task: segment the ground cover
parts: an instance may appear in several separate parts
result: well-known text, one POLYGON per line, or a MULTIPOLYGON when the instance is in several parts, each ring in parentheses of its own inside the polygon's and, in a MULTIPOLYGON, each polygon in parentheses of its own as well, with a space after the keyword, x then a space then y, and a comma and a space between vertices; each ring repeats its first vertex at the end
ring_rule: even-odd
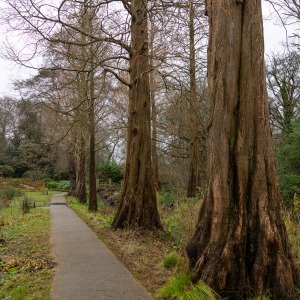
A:
MULTIPOLYGON (((0 216, 0 299, 7 300, 50 300, 50 285, 53 274, 52 268, 54 264, 50 256, 50 213, 49 209, 45 208, 48 204, 52 193, 41 192, 40 185, 27 185, 21 190, 8 184, 2 185, 1 195, 0 216), (23 204, 25 198, 29 205, 25 212, 23 204), (7 194, 16 196, 8 199, 4 197, 7 194), (36 208, 31 207, 34 201, 36 208)), ((19 181, 17 186, 20 187, 19 181)))
MULTIPOLYGON (((118 258, 147 289, 156 299, 208 299, 206 300, 220 299, 217 295, 201 282, 197 285, 191 284, 188 268, 188 262, 185 253, 185 245, 193 233, 201 204, 201 197, 193 199, 186 199, 181 190, 174 190, 167 192, 161 192, 158 197, 160 214, 164 225, 164 231, 152 232, 137 230, 112 230, 111 225, 115 211, 114 207, 104 205, 100 200, 98 212, 89 212, 86 205, 79 204, 75 198, 69 197, 68 200, 69 204, 77 213, 92 229, 101 239, 114 253, 118 258)), ((293 248, 295 258, 300 266, 300 220, 298 211, 290 211, 285 213, 285 221, 293 248)), ((269 299, 267 296, 262 299, 269 299)), ((257 299, 253 296, 252 300, 257 299)))
MULTIPOLYGON (((99 205, 99 212, 89 212, 87 205, 79 204, 76 199, 72 197, 68 197, 68 202, 70 206, 91 228, 99 237, 114 253, 118 258, 145 287, 151 293, 155 296, 158 290, 167 283, 171 276, 187 264, 184 249, 184 245, 192 233, 195 225, 200 204, 200 199, 187 200, 183 196, 180 202, 178 198, 172 201, 164 194, 160 196, 160 211, 165 230, 154 232, 138 230, 115 230, 110 227, 115 213, 115 208, 110 206, 104 205, 100 200, 99 205), (175 258, 175 263, 171 263, 171 266, 166 266, 169 255, 174 256, 174 254, 178 256, 178 262, 175 258)), ((177 197, 181 197, 177 192, 177 197)))

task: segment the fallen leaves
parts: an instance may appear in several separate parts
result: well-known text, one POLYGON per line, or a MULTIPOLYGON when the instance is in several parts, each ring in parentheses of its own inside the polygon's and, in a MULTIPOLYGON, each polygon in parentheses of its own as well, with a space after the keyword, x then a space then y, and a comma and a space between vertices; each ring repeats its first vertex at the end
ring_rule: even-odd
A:
POLYGON ((22 258, 10 256, 0 256, 0 272, 5 273, 13 274, 17 273, 34 272, 41 270, 48 269, 52 269, 54 266, 54 262, 48 259, 42 258, 22 258))

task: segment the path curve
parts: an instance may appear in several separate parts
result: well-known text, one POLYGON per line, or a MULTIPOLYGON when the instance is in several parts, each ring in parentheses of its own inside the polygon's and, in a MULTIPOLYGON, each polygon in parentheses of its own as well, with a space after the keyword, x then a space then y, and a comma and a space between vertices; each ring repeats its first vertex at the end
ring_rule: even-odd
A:
POLYGON ((98 238, 91 230, 76 214, 73 210, 68 207, 63 194, 53 195, 50 202, 51 218, 51 232, 52 254, 54 259, 57 264, 51 291, 52 300, 148 300, 152 299, 150 295, 121 263, 117 259, 112 253, 98 238))

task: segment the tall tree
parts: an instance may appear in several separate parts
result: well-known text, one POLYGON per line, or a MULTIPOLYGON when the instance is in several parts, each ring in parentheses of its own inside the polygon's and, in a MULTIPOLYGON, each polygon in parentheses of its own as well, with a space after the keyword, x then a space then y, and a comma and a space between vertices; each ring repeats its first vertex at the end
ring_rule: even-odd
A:
POLYGON ((199 165, 199 130, 197 108, 197 101, 196 78, 196 61, 195 38, 195 26, 194 21, 195 17, 194 0, 189 0, 189 38, 190 42, 189 53, 189 65, 190 89, 189 93, 190 95, 189 99, 190 105, 190 129, 191 133, 190 142, 189 172, 189 178, 187 192, 187 197, 195 197, 196 195, 197 188, 199 185, 199 179, 200 174, 199 165))
POLYGON ((242 1, 207 1, 207 7, 210 29, 208 56, 208 69, 209 99, 211 107, 211 117, 209 127, 208 156, 208 179, 205 196, 194 235, 186 247, 191 266, 195 273, 196 279, 200 279, 216 290, 232 299, 243 298, 254 293, 258 295, 271 294, 273 299, 298 299, 295 289, 300 287, 299 274, 293 259, 282 214, 282 207, 275 167, 270 134, 264 63, 263 28, 262 23, 261 1, 246 0, 242 1))
POLYGON ((277 55, 273 54, 269 60, 267 66, 267 80, 269 95, 271 123, 272 127, 274 133, 287 133, 291 131, 291 124, 293 119, 300 116, 300 59, 299 55, 295 50, 286 54, 279 54, 277 55))
POLYGON ((162 228, 158 212, 157 205, 156 193, 153 180, 153 175, 151 163, 151 140, 150 117, 149 57, 148 32, 147 0, 133 0, 130 5, 131 13, 131 35, 130 72, 130 84, 127 147, 126 162, 124 184, 119 206, 113 224, 113 228, 132 227, 142 227, 147 229, 162 228))

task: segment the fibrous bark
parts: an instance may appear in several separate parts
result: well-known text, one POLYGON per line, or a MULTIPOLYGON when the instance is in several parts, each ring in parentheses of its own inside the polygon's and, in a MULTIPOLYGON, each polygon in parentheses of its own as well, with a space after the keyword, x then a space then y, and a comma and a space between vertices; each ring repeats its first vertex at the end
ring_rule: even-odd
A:
POLYGON ((190 53, 190 59, 189 57, 190 66, 189 70, 190 76, 190 91, 189 95, 190 109, 190 131, 191 135, 190 140, 189 174, 189 178, 187 192, 187 198, 195 197, 199 186, 200 177, 199 162, 199 131, 197 109, 197 102, 196 79, 196 64, 195 41, 195 28, 194 24, 195 12, 194 7, 193 0, 189 0, 189 23, 190 53))
POLYGON ((245 0, 241 3, 234 0, 211 0, 206 2, 210 28, 208 56, 208 69, 209 99, 211 107, 211 115, 208 146, 208 179, 205 196, 194 235, 187 246, 187 251, 196 279, 201 279, 214 289, 232 299, 243 299, 252 294, 262 295, 271 294, 273 299, 298 299, 294 289, 299 286, 299 273, 293 260, 282 213, 282 207, 275 167, 269 124, 269 116, 266 92, 264 60, 263 32, 260 0, 245 0))
POLYGON ((74 151, 74 146, 70 143, 67 155, 68 155, 68 169, 70 182, 68 195, 70 196, 74 196, 75 195, 76 187, 76 165, 74 151))
POLYGON ((112 225, 115 228, 121 228, 125 227, 129 228, 140 227, 148 229, 162 228, 158 212, 156 198, 151 162, 151 140, 150 117, 150 100, 149 77, 148 36, 147 11, 147 0, 133 0, 131 4, 132 21, 131 26, 131 43, 130 66, 130 79, 131 83, 129 95, 129 106, 128 127, 127 148, 126 163, 123 189, 117 213, 112 225))
POLYGON ((87 203, 86 188, 86 181, 85 183, 86 177, 86 170, 85 172, 86 166, 86 158, 85 143, 83 135, 81 133, 79 151, 78 157, 79 155, 78 162, 78 167, 77 184, 76 195, 80 203, 87 203))

